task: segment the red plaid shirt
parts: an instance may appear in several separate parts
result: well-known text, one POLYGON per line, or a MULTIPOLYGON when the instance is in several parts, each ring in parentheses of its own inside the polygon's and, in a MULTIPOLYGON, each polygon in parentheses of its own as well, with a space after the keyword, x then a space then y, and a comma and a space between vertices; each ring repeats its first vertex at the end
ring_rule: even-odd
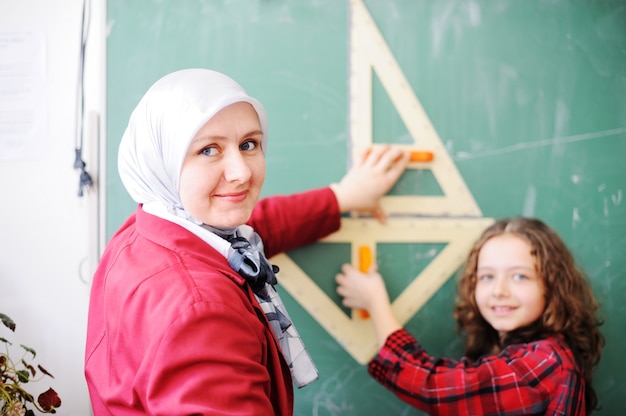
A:
POLYGON ((466 359, 456 360, 429 356, 415 338, 402 328, 391 334, 377 355, 369 364, 369 374, 404 401, 421 410, 433 415, 500 415, 585 415, 584 380, 572 352, 559 337, 553 337, 531 343, 510 345, 501 354, 485 356, 473 363, 466 359))

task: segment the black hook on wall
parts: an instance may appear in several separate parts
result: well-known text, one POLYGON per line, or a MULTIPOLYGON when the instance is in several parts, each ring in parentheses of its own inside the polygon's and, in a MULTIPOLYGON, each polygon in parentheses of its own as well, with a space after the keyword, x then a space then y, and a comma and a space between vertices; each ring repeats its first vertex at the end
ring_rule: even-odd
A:
POLYGON ((78 192, 78 196, 81 197, 84 195, 84 188, 90 188, 93 184, 93 180, 90 175, 86 170, 86 163, 82 159, 82 148, 75 149, 75 154, 74 169, 80 169, 79 183, 78 192))

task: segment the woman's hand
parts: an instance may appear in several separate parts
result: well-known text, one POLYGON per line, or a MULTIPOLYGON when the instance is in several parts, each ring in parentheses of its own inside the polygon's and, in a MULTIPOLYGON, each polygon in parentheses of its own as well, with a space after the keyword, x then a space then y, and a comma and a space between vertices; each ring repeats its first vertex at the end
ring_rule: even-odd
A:
POLYGON ((381 223, 386 222, 386 216, 379 203, 381 197, 387 194, 403 173, 409 161, 410 153, 388 145, 374 145, 364 151, 362 155, 355 161, 350 169, 338 184, 332 184, 331 188, 335 193, 341 212, 357 211, 370 213, 381 223))

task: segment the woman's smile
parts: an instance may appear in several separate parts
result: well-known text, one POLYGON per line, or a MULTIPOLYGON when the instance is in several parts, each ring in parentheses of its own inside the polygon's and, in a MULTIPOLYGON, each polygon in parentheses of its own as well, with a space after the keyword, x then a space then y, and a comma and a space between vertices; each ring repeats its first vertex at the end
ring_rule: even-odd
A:
POLYGON ((218 198, 225 201, 235 203, 245 201, 245 200, 248 196, 248 191, 246 190, 247 191, 231 192, 217 193, 213 195, 214 198, 218 198))

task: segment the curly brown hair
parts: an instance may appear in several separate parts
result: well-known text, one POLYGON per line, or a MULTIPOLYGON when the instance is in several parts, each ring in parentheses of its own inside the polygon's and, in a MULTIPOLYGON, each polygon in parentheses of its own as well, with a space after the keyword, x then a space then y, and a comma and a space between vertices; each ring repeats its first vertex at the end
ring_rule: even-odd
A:
POLYGON ((498 354, 505 346, 515 343, 531 342, 551 335, 562 334, 575 355, 581 364, 586 385, 585 393, 587 413, 597 408, 597 396, 592 383, 593 370, 599 362, 605 340, 598 328, 604 323, 598 316, 599 304, 592 292, 588 278, 582 269, 578 267, 571 253, 557 233, 539 219, 518 217, 502 219, 487 228, 474 244, 469 254, 465 265, 459 275, 457 296, 454 311, 458 330, 466 339, 465 356, 471 360, 475 360, 483 354, 498 354), (489 239, 507 233, 516 235, 529 243, 532 249, 531 253, 536 261, 537 273, 542 279, 545 287, 546 305, 542 316, 529 326, 512 331, 502 341, 498 334, 480 314, 475 299, 477 276, 476 272, 479 252, 489 239))

